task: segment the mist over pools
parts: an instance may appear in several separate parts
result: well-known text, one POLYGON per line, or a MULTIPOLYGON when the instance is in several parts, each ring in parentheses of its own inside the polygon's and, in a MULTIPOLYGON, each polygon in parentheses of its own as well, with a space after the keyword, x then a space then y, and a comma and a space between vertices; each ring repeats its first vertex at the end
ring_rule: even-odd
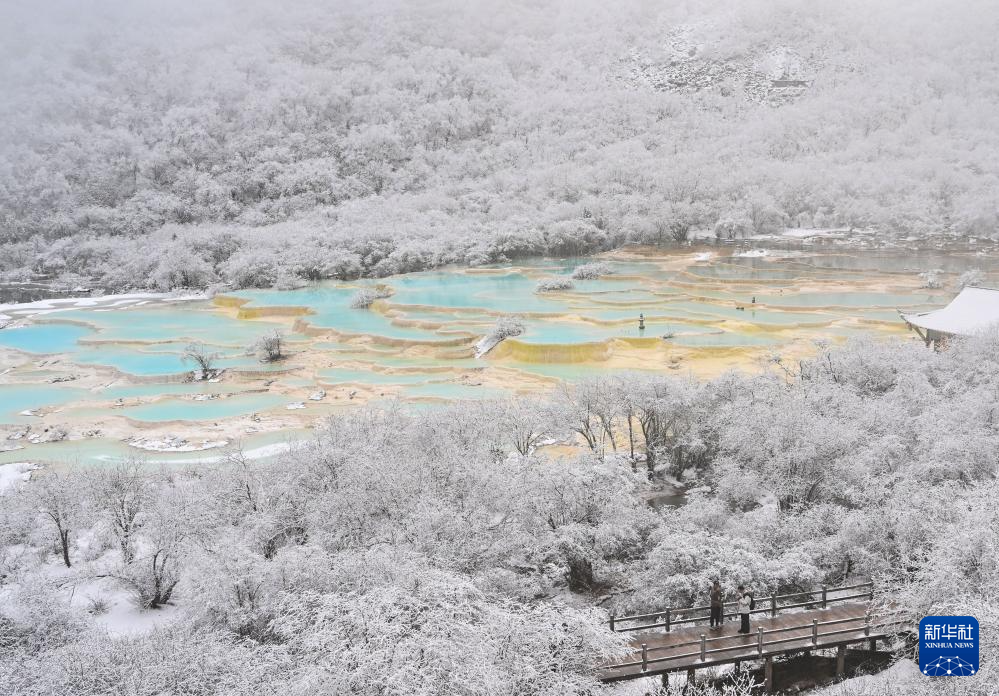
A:
POLYGON ((206 299, 147 296, 53 300, 0 307, 11 323, 0 331, 0 462, 73 460, 95 464, 134 454, 160 462, 216 461, 230 447, 247 442, 267 456, 286 449, 283 434, 300 436, 324 418, 366 404, 400 403, 406 408, 432 408, 436 404, 550 390, 559 382, 630 371, 691 373, 710 377, 731 368, 761 369, 768 355, 803 356, 813 351, 816 339, 839 341, 858 335, 907 336, 896 309, 911 311, 942 306, 952 298, 957 275, 969 269, 981 269, 987 281, 999 278, 999 261, 975 251, 849 251, 802 247, 788 250, 715 247, 669 251, 623 250, 601 256, 610 273, 552 292, 536 292, 541 279, 571 279, 575 267, 594 259, 535 259, 506 267, 458 268, 351 282, 326 282, 295 290, 241 290, 206 299), (517 315, 525 330, 476 359, 476 344, 503 315, 517 315), (202 342, 224 372, 210 381, 191 381, 192 364, 184 359, 185 345, 202 342), (285 360, 264 363, 250 348, 259 337, 277 330, 285 336, 285 360), (378 285, 389 294, 363 310, 350 307, 357 290, 378 285), (943 288, 925 290, 919 272, 943 268, 943 288))

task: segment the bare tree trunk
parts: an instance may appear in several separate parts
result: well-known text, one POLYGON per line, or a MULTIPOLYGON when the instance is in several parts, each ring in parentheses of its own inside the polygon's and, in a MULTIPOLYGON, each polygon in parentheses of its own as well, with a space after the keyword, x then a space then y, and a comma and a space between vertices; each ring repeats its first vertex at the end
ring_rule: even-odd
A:
POLYGON ((628 427, 629 449, 633 472, 637 470, 635 454, 634 437, 632 417, 632 413, 628 413, 627 416, 628 427))
POLYGON ((171 581, 167 579, 167 566, 169 559, 169 554, 157 551, 152 558, 152 568, 153 592, 148 605, 151 609, 158 608, 169 601, 177 581, 171 581))
POLYGON ((583 591, 591 588, 594 584, 594 579, 592 563, 584 558, 573 557, 568 560, 568 564, 569 568, 567 578, 570 589, 574 591, 583 591))
POLYGON ((69 540, 70 530, 61 528, 59 528, 59 535, 63 559, 64 563, 66 567, 71 567, 71 562, 69 554, 69 540))

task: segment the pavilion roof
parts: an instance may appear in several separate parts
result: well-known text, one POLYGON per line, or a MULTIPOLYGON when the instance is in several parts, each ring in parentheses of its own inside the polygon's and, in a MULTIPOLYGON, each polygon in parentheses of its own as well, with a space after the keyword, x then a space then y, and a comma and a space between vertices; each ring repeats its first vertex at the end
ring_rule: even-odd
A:
POLYGON ((933 311, 909 314, 902 314, 902 318, 910 325, 950 335, 971 335, 993 324, 999 323, 999 289, 975 287, 965 287, 947 306, 933 311))

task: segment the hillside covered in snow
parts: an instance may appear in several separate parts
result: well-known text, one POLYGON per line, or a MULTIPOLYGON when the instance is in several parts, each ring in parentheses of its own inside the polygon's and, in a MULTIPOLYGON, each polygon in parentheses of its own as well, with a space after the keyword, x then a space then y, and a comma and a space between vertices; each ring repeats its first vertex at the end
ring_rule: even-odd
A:
POLYGON ((478 264, 543 253, 580 254, 632 242, 663 243, 698 232, 738 237, 797 227, 871 228, 879 239, 988 237, 995 234, 999 192, 999 108, 995 33, 999 12, 995 3, 818 1, 674 3, 520 2, 299 2, 292 5, 224 0, 156 6, 107 0, 94 4, 8 5, 0 31, 0 271, 9 279, 36 275, 97 282, 111 290, 135 286, 280 285, 303 279, 388 274, 450 263, 478 264))

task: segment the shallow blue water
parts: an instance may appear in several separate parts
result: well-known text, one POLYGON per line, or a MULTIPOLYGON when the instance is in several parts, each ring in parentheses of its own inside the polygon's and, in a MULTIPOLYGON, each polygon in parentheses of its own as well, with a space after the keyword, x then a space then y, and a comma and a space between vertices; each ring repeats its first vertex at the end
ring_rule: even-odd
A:
POLYGON ((904 293, 852 292, 820 293, 804 293, 786 293, 779 295, 756 295, 759 303, 777 306, 806 307, 898 307, 939 303, 940 296, 926 293, 904 293))
POLYGON ((507 395, 504 391, 481 386, 473 386, 455 382, 434 382, 407 386, 404 391, 405 396, 414 397, 438 398, 452 400, 474 400, 498 398, 507 395))
POLYGON ((645 330, 639 330, 637 320, 617 325, 598 325, 582 323, 532 321, 527 324, 525 333, 516 339, 525 343, 550 344, 597 342, 613 338, 654 338, 666 334, 686 331, 701 332, 705 330, 702 326, 675 321, 646 320, 645 330))
POLYGON ((79 309, 60 313, 60 317, 84 322, 96 326, 100 331, 94 338, 104 341, 164 341, 184 343, 194 341, 244 348, 249 346, 261 336, 274 328, 272 324, 261 321, 238 320, 221 314, 212 304, 205 302, 184 302, 171 305, 133 308, 109 311, 79 309))
POLYGON ((210 383, 202 381, 198 382, 166 383, 167 384, 156 383, 113 386, 105 390, 93 391, 93 399, 98 400, 114 401, 120 399, 142 398, 168 394, 180 394, 225 393, 239 389, 239 387, 222 383, 210 383))
POLYGON ((39 422, 37 418, 31 416, 19 415, 21 411, 30 410, 50 406, 56 406, 68 401, 84 399, 88 394, 86 390, 54 384, 50 385, 39 384, 0 385, 0 423, 7 424, 29 424, 39 422))
POLYGON ((319 371, 318 376, 321 381, 328 384, 348 383, 363 384, 376 384, 380 385, 421 383, 436 378, 441 380, 448 377, 439 373, 389 373, 372 370, 341 368, 333 368, 319 371))
MULTIPOLYGON (((484 367, 497 363, 469 358, 472 344, 419 346, 398 342, 442 343, 463 332, 472 339, 487 333, 498 314, 519 314, 527 330, 517 340, 530 344, 574 344, 598 342, 613 338, 655 338, 672 333, 671 344, 680 347, 756 347, 787 342, 795 324, 848 324, 822 328, 832 336, 856 335, 864 329, 848 319, 894 320, 894 306, 927 308, 944 304, 952 293, 852 292, 797 292, 783 282, 795 279, 850 279, 864 264, 840 257, 813 265, 817 257, 778 261, 765 258, 725 258, 722 254, 677 272, 675 262, 607 262, 615 274, 595 280, 574 281, 573 290, 552 295, 535 293, 538 279, 569 275, 574 267, 591 259, 540 259, 488 274, 451 269, 349 283, 327 282, 292 291, 248 290, 231 293, 249 301, 248 306, 295 306, 308 307, 307 323, 358 336, 321 342, 294 334, 285 338, 321 352, 315 361, 263 364, 245 350, 277 325, 274 321, 238 319, 213 304, 200 301, 108 311, 83 308, 61 313, 25 329, 0 330, 0 344, 33 353, 65 353, 74 363, 109 366, 146 379, 189 372, 194 368, 181 357, 186 343, 199 340, 223 355, 217 366, 255 371, 282 371, 289 363, 296 372, 278 377, 282 386, 305 390, 315 383, 398 385, 404 398, 473 399, 502 395, 498 390, 458 383, 450 372, 392 373, 361 367, 484 367), (356 290, 378 283, 388 284, 395 292, 376 310, 349 307, 356 290), (769 281, 762 284, 724 283, 732 279, 769 281), (423 328, 399 324, 414 321, 440 325, 423 328), (638 330, 638 313, 646 315, 646 330, 638 330), (622 322, 609 325, 571 318, 622 322), (88 324, 58 323, 59 317, 88 324)), ((107 390, 81 393, 61 384, 6 392, 2 410, 16 422, 30 422, 30 417, 15 416, 20 410, 83 400, 109 402, 100 414, 120 414, 143 421, 214 420, 282 407, 293 397, 241 394, 225 399, 197 402, 180 397, 202 392, 231 392, 232 386, 163 384, 121 385, 107 390), (112 401, 166 395, 158 402, 109 408, 112 401)), ((567 379, 608 373, 597 365, 534 364, 516 367, 525 371, 567 379)), ((52 366, 21 365, 18 378, 50 379, 67 371, 66 362, 52 366)), ((322 413, 326 405, 307 403, 310 416, 322 413)), ((897 268, 904 262, 884 258, 873 263, 897 268)), ((667 365, 649 365, 650 370, 666 370, 667 365)))
POLYGON ((20 328, 0 329, 0 345, 31 353, 62 353, 78 349, 77 341, 94 333, 90 328, 74 324, 73 323, 38 323, 20 328))
MULTIPOLYGON (((149 466, 172 465, 184 465, 219 461, 229 450, 221 449, 187 452, 151 452, 133 448, 119 441, 101 438, 82 440, 69 440, 38 445, 26 444, 23 449, 0 453, 0 464, 23 461, 80 464, 97 467, 106 466, 122 461, 133 460, 149 466)), ((280 448, 284 445, 303 441, 312 437, 313 433, 307 430, 290 429, 283 431, 248 435, 237 443, 250 456, 260 456, 260 461, 268 461, 280 457, 287 457, 280 448), (274 454, 255 454, 255 450, 265 451, 278 447, 274 454)))
POLYGON ((213 420, 248 414, 272 409, 291 403, 291 399, 280 395, 261 393, 262 394, 240 395, 210 400, 198 401, 191 399, 167 399, 153 403, 117 409, 113 412, 138 421, 156 422, 179 420, 196 421, 213 420))

